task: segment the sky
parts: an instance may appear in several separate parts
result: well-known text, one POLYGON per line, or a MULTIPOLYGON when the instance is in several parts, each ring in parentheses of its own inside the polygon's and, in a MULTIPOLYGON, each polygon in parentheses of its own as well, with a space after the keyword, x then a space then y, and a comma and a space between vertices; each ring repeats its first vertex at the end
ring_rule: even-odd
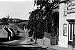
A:
POLYGON ((2 18, 8 16, 8 14, 13 18, 19 18, 24 20, 28 20, 29 16, 29 12, 30 12, 35 9, 34 8, 33 4, 34 4, 33 0, 0 0, 0 18, 2 18))

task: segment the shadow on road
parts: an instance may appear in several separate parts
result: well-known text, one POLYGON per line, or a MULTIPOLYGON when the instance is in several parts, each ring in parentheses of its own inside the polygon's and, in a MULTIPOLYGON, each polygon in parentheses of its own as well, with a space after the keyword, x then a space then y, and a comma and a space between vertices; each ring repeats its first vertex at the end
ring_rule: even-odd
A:
POLYGON ((16 49, 21 50, 48 50, 46 48, 36 47, 6 47, 0 46, 1 50, 18 50, 16 49))
MULTIPOLYGON (((23 37, 18 36, 14 36, 16 37, 13 37, 11 41, 14 40, 19 40, 23 37)), ((10 40, 7 38, 0 38, 0 42, 5 42, 10 40)))
POLYGON ((0 38, 0 42, 4 42, 9 40, 6 38, 0 38))

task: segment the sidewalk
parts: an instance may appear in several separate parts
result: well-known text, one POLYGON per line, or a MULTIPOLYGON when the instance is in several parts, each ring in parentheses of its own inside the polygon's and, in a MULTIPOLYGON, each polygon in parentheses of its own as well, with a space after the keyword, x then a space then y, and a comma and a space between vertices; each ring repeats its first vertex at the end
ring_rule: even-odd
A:
POLYGON ((61 47, 57 46, 59 45, 51 45, 50 41, 51 43, 50 39, 49 39, 45 37, 42 39, 38 39, 37 42, 38 44, 37 45, 43 48, 47 48, 48 50, 52 50, 50 49, 55 50, 75 50, 75 48, 73 48, 70 46, 67 47, 69 48, 61 47))
POLYGON ((51 47, 50 45, 48 49, 53 48, 51 49, 62 50, 75 50, 75 49, 70 47, 69 48, 61 47, 57 46, 59 45, 51 45, 51 47))
POLYGON ((57 46, 59 45, 51 45, 47 47, 48 46, 41 45, 42 48, 47 48, 49 50, 53 49, 54 50, 75 50, 75 48, 70 47, 70 45, 68 48, 62 47, 57 46))

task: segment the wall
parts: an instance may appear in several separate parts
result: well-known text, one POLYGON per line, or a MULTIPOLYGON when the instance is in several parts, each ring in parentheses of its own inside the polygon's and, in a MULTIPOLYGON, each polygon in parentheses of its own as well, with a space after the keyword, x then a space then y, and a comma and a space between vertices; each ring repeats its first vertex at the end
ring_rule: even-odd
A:
POLYGON ((67 31, 68 29, 68 22, 66 20, 66 16, 64 16, 64 8, 66 8, 66 4, 65 3, 61 3, 59 6, 59 39, 58 46, 63 47, 68 47, 68 31, 66 32, 67 36, 64 36, 63 33, 63 24, 67 24, 67 31))
POLYGON ((0 29, 0 38, 7 38, 8 36, 8 32, 6 30, 2 29, 0 29))

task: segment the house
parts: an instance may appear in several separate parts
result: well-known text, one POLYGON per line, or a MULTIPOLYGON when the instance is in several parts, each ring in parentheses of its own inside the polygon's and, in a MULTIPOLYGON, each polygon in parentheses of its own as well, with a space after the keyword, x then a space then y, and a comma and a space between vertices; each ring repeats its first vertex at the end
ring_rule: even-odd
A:
POLYGON ((0 20, 0 29, 2 29, 4 26, 7 26, 9 28, 13 29, 14 31, 17 34, 17 31, 19 31, 20 33, 25 33, 25 31, 24 28, 28 25, 28 20, 22 20, 22 19, 18 19, 18 18, 3 18, 0 20), (7 20, 6 19, 7 19, 7 20), (6 21, 5 20, 6 20, 6 21), (7 22, 6 22, 7 21, 7 22))
POLYGON ((59 40, 58 44, 59 42, 58 46, 63 47, 64 47, 68 48, 69 46, 69 45, 75 48, 75 0, 71 0, 65 1, 66 0, 61 0, 60 4, 59 5, 59 40))
POLYGON ((5 24, 6 25, 9 27, 8 25, 13 25, 14 24, 18 26, 22 29, 24 30, 24 26, 27 26, 28 25, 28 21, 30 20, 24 20, 16 18, 10 18, 2 17, 4 18, 0 19, 0 25, 2 28, 5 24), (19 25, 20 25, 21 26, 19 26, 19 25))

